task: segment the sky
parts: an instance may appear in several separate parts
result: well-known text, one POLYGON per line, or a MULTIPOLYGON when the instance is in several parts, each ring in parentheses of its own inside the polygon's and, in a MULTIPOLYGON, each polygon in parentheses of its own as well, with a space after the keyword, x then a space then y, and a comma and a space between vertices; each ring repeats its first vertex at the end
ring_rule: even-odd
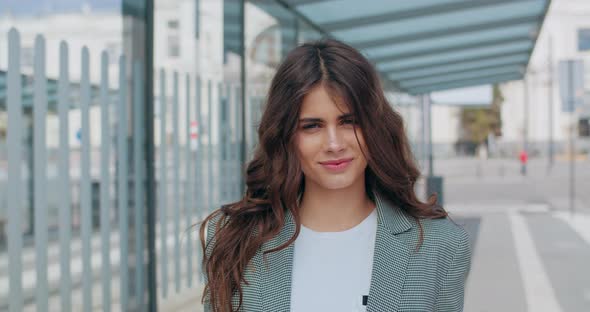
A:
POLYGON ((492 85, 484 85, 480 86, 470 87, 430 93, 433 104, 458 105, 463 106, 468 106, 472 105, 477 106, 486 106, 491 104, 493 96, 492 85))

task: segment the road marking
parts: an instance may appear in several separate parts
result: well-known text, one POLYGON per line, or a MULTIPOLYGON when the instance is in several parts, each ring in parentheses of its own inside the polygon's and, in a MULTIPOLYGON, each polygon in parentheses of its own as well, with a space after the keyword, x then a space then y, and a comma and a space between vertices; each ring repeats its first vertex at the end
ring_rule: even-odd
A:
POLYGON ((583 214, 576 214, 572 215, 571 213, 567 212, 557 212, 553 214, 557 218, 562 220, 578 233, 583 240, 590 246, 590 216, 583 214))
POLYGON ((536 250, 534 243, 527 224, 522 216, 515 212, 510 212, 509 217, 511 224, 517 257, 525 292, 528 311, 541 312, 561 312, 562 310, 556 298, 556 295, 541 261, 540 257, 536 250))

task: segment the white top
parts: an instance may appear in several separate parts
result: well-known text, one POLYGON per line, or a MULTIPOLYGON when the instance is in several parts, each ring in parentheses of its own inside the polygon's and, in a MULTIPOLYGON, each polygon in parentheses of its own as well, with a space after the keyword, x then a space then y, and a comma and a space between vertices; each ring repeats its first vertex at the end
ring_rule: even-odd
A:
POLYGON ((368 296, 370 286, 374 248, 377 225, 377 213, 375 208, 372 213, 359 224, 350 229, 338 232, 316 232, 302 225, 300 233, 294 244, 293 266, 291 296, 291 312, 331 312, 365 312, 367 307, 363 305, 363 296, 368 296))

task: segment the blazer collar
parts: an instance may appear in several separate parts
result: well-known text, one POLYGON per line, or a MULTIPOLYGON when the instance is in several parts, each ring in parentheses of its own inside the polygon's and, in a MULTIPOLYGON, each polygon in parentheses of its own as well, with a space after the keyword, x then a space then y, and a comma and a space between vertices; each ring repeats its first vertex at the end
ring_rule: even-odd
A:
POLYGON ((376 207, 378 214, 378 221, 379 225, 383 226, 392 234, 398 234, 406 231, 411 229, 412 225, 407 214, 403 212, 400 208, 392 204, 381 194, 373 190, 372 191, 373 196, 375 199, 376 207))
POLYGON ((378 224, 375 243, 371 281, 367 308, 367 312, 388 311, 398 311, 402 298, 403 287, 405 283, 410 255, 410 250, 406 242, 396 235, 398 235, 413 228, 408 216, 398 207, 394 205, 387 200, 379 193, 373 192, 378 212, 378 224))
MULTIPOLYGON (((399 304, 405 279, 410 252, 407 245, 395 236, 412 228, 409 218, 401 209, 393 205, 377 192, 372 192, 378 214, 378 221, 373 262, 371 281, 367 311, 396 311, 399 304)), ((260 275, 261 279, 260 286, 263 312, 289 312, 290 308, 291 286, 294 244, 290 244, 289 246, 279 251, 268 253, 263 257, 260 275)), ((278 235, 263 244, 262 251, 273 249, 287 242, 294 235, 296 226, 292 215, 289 211, 285 216, 285 223, 278 235)))

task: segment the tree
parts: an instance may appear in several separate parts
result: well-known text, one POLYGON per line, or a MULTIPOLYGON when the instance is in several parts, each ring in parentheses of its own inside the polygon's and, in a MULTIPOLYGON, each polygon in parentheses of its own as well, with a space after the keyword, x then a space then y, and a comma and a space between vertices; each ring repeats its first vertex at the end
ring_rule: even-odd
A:
POLYGON ((492 133, 496 136, 501 136, 501 105, 504 99, 498 86, 494 84, 492 102, 489 107, 466 107, 461 110, 461 126, 463 130, 462 140, 471 142, 479 145, 485 142, 489 133, 492 133))

